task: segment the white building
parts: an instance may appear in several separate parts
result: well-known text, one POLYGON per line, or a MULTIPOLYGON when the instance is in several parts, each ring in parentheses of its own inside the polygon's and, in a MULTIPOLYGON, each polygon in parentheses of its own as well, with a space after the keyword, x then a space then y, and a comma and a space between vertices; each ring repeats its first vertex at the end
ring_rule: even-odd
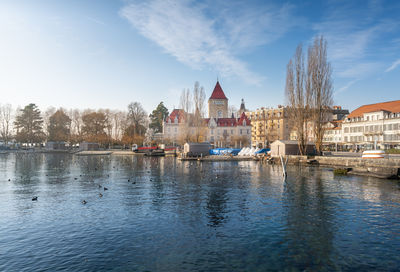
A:
POLYGON ((323 145, 331 150, 338 150, 338 146, 341 146, 343 143, 342 130, 342 126, 341 128, 342 121, 340 120, 338 121, 334 121, 328 122, 325 126, 325 130, 323 140, 323 145))
POLYGON ((364 105, 351 112, 345 119, 342 124, 343 142, 352 149, 373 148, 375 141, 378 148, 385 149, 396 147, 400 147, 400 100, 388 102, 364 105))

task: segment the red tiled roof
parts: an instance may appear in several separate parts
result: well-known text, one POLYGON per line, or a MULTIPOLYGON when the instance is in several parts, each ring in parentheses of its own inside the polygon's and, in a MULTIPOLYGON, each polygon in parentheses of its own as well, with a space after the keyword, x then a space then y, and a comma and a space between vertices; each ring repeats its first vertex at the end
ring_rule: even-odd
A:
POLYGON ((174 109, 171 113, 166 119, 166 121, 167 123, 170 119, 172 124, 173 123, 174 123, 176 117, 178 117, 178 123, 181 123, 183 121, 184 117, 184 110, 182 109, 174 109))
POLYGON ((246 126, 250 126, 251 124, 251 122, 245 114, 244 112, 243 112, 240 117, 238 121, 238 125, 239 125, 243 126, 243 122, 246 121, 246 126))
POLYGON ((218 118, 217 121, 217 126, 237 126, 236 118, 218 118))
POLYGON ((227 101, 227 98, 224 93, 218 81, 217 82, 213 91, 209 99, 226 99, 227 101))
POLYGON ((395 100, 397 101, 392 101, 367 105, 364 105, 351 112, 347 117, 348 118, 358 117, 362 117, 363 114, 366 113, 384 110, 385 111, 397 113, 400 112, 400 100, 395 100))
MULTIPOLYGON (((243 121, 246 120, 246 126, 251 126, 251 122, 248 118, 243 112, 240 118, 216 118, 217 126, 220 127, 230 127, 243 126, 243 121)), ((207 118, 205 119, 204 120, 207 125, 211 119, 210 118, 207 118)))

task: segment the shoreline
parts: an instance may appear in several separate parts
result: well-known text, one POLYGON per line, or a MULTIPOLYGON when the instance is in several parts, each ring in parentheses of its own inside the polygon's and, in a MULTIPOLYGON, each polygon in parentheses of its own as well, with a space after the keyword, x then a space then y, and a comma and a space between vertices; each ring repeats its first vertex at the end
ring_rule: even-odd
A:
MULTIPOLYGON (((400 158, 394 158, 370 159, 355 157, 340 157, 318 156, 309 157, 305 156, 288 156, 288 164, 297 165, 316 166, 320 166, 329 167, 333 169, 346 169, 348 174, 364 176, 368 176, 385 179, 400 179, 400 158)), ((275 157, 275 161, 280 158, 275 157)))
MULTIPOLYGON (((365 159, 359 157, 319 156, 310 156, 288 155, 288 164, 291 165, 314 166, 320 166, 332 168, 333 170, 338 169, 346 169, 346 174, 373 177, 384 179, 400 179, 400 158, 389 157, 381 159, 365 159)), ((107 156, 111 155, 120 156, 143 156, 145 153, 136 153, 129 150, 98 150, 94 151, 64 150, 2 150, 0 154, 16 153, 29 154, 39 153, 50 154, 67 154, 81 156, 107 156)), ((197 157, 186 157, 188 158, 177 157, 178 160, 183 161, 218 162, 216 161, 258 161, 261 163, 267 163, 280 165, 280 161, 279 157, 273 157, 267 160, 252 156, 223 156, 211 155, 213 156, 197 157)))

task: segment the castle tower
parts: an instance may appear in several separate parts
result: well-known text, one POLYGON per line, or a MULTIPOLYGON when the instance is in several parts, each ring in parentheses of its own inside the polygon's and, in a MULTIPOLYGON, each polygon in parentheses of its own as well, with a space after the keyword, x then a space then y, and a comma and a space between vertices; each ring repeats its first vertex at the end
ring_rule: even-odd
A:
POLYGON ((208 101, 208 112, 209 118, 228 118, 228 99, 225 95, 218 81, 217 82, 213 91, 208 101))
POLYGON ((243 98, 242 97, 240 108, 238 112, 238 115, 241 116, 242 114, 243 113, 247 111, 247 109, 245 107, 245 103, 243 98))

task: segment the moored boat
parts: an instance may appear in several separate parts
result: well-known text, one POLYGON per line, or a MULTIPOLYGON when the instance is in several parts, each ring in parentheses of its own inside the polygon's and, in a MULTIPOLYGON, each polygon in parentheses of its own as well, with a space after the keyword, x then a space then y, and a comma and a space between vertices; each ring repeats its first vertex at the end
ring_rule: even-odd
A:
POLYGON ((362 158, 367 159, 376 159, 385 158, 385 151, 381 150, 367 150, 363 152, 362 157, 362 158))
POLYGON ((163 149, 148 149, 150 150, 143 155, 147 156, 165 156, 165 153, 163 149))

